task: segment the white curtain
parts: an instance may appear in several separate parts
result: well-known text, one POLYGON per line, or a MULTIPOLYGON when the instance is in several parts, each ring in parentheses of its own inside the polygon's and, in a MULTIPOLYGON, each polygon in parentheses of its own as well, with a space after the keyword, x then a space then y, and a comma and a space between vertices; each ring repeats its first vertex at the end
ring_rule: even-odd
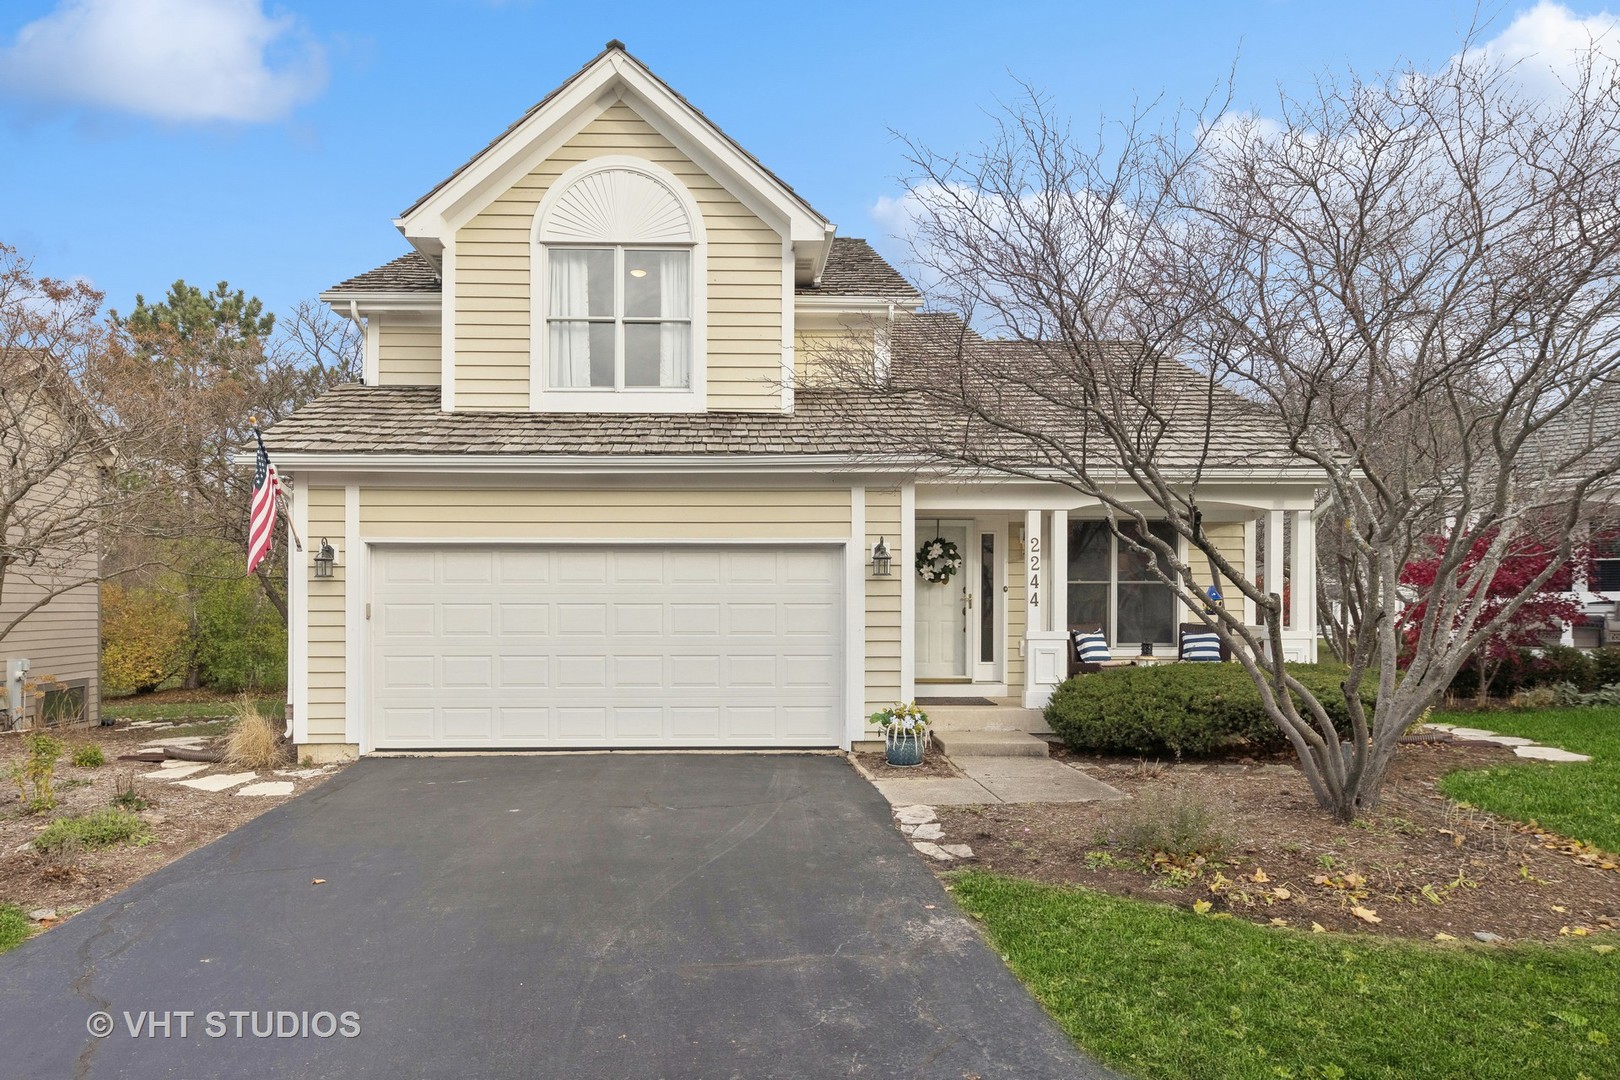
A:
POLYGON ((549 260, 549 292, 551 384, 557 387, 586 387, 590 385, 591 365, 589 323, 584 320, 589 312, 589 281, 587 252, 553 248, 549 260), (578 321, 556 321, 562 319, 573 319, 578 321))
POLYGON ((659 346, 659 385, 665 387, 685 387, 690 385, 691 357, 691 304, 690 251, 663 251, 654 253, 660 288, 660 316, 665 319, 680 319, 688 321, 662 323, 659 346))

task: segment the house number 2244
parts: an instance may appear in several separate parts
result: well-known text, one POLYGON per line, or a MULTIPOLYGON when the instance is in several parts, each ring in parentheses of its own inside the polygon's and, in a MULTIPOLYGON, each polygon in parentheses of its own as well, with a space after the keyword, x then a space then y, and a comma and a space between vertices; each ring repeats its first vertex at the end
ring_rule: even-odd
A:
POLYGON ((1029 538, 1028 547, 1028 602, 1030 607, 1040 607, 1040 568, 1041 564, 1040 539, 1037 535, 1029 538))

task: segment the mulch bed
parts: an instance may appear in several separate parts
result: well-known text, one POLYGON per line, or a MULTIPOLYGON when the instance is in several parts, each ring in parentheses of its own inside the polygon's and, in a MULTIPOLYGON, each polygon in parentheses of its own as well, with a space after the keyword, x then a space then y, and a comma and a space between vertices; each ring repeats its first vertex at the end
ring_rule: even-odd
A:
POLYGON ((1134 797, 1110 804, 1037 804, 938 808, 946 842, 971 844, 979 867, 1012 876, 1164 902, 1289 927, 1428 938, 1443 934, 1470 941, 1478 931, 1510 939, 1556 940, 1620 928, 1620 859, 1516 822, 1458 806, 1437 791, 1436 780, 1448 771, 1516 761, 1510 751, 1475 743, 1440 741, 1403 744, 1396 757, 1380 809, 1348 826, 1336 824, 1318 809, 1303 776, 1292 763, 1282 760, 1169 765, 1074 755, 1058 747, 1053 753, 1134 797), (1203 858, 1160 859, 1128 852, 1108 841, 1131 816, 1157 812, 1179 800, 1203 806, 1226 841, 1224 849, 1203 858))
MULTIPOLYGON (((335 774, 301 779, 259 773, 262 780, 294 780, 293 795, 237 797, 231 792, 205 793, 151 778, 159 765, 116 760, 118 755, 170 734, 171 728, 161 726, 132 729, 121 723, 115 727, 89 727, 51 731, 68 746, 55 768, 58 807, 47 813, 29 814, 22 808, 14 783, 0 790, 0 901, 16 903, 25 909, 54 908, 64 917, 93 905, 184 854, 214 840, 335 774), (54 818, 87 813, 108 807, 120 786, 130 786, 151 805, 138 815, 149 823, 153 840, 141 846, 122 845, 98 851, 84 851, 65 860, 38 854, 30 842, 54 818), (99 768, 79 768, 70 763, 74 748, 92 741, 102 748, 107 762, 99 768)), ((14 734, 0 735, 0 775, 9 775, 10 766, 22 757, 22 738, 14 734)), ((172 728, 185 728, 195 721, 178 721, 172 728)), ((214 771, 244 771, 221 765, 214 771)))
POLYGON ((889 765, 884 754, 880 752, 858 752, 850 755, 875 779, 927 778, 953 778, 963 775, 937 747, 925 753, 923 763, 913 767, 898 767, 889 765))

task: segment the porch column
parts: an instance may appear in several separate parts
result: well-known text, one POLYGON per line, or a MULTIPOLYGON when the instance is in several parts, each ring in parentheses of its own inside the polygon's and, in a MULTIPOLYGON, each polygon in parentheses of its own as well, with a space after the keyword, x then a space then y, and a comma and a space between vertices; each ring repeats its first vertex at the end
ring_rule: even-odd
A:
POLYGON ((1315 580, 1316 574, 1313 525, 1310 510, 1295 510, 1292 555, 1291 626, 1294 631, 1306 637, 1306 660, 1315 661, 1315 580))
POLYGON ((1066 633, 1068 628, 1066 572, 1068 559, 1067 553, 1068 510, 1054 510, 1051 514, 1050 560, 1048 564, 1049 579, 1048 596, 1049 630, 1066 633))
MULTIPOLYGON (((1034 510, 1025 512, 1026 607, 1025 620, 1026 639, 1031 633, 1045 629, 1044 610, 1044 599, 1041 594, 1046 591, 1047 581, 1046 567, 1047 563, 1045 547, 1042 541, 1043 511, 1034 510)), ((1031 669, 1026 648, 1026 674, 1031 669)))
POLYGON ((1268 511, 1266 540, 1264 556, 1264 588, 1266 592, 1281 595, 1284 590, 1284 574, 1285 570, 1284 549, 1284 512, 1279 509, 1268 511))
POLYGON ((1025 662, 1024 708, 1041 708, 1047 703, 1053 689, 1067 676, 1067 628, 1052 629, 1050 610, 1054 607, 1053 598, 1056 594, 1054 563, 1047 533, 1043 529, 1043 519, 1054 523, 1064 512, 1054 511, 1050 517, 1040 511, 1027 511, 1025 518, 1026 552, 1026 629, 1023 643, 1025 662))

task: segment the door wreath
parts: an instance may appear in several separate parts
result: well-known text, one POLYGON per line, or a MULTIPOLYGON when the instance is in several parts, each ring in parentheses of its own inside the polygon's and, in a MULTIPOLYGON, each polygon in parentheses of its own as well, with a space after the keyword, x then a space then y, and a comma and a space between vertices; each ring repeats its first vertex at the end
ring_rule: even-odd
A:
POLYGON ((924 581, 932 583, 945 583, 961 569, 963 561, 959 548, 950 540, 943 537, 937 537, 923 543, 918 549, 915 562, 917 572, 924 581))

